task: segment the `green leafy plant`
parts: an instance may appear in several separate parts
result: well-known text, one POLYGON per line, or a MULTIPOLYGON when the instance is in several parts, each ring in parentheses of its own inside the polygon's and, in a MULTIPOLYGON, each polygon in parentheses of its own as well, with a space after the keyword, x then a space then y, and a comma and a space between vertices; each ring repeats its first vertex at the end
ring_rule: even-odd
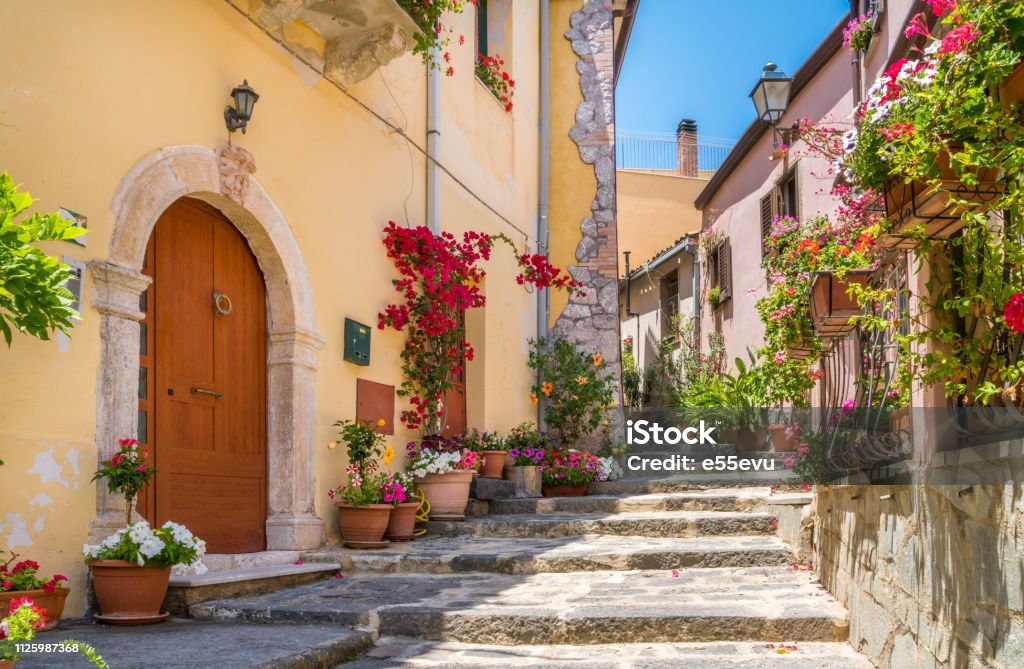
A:
POLYGON ((595 432, 602 424, 605 410, 613 404, 615 390, 615 379, 599 352, 588 355, 566 340, 549 340, 543 339, 530 341, 529 365, 543 381, 534 384, 532 388, 533 397, 544 396, 547 423, 557 434, 563 445, 573 445, 581 438, 595 432))
MULTIPOLYGON (((476 6, 478 0, 396 0, 397 4, 405 10, 422 31, 413 36, 415 42, 413 53, 419 55, 428 67, 439 68, 443 66, 448 77, 455 73, 450 64, 450 55, 445 49, 451 42, 453 30, 442 21, 446 13, 462 14, 467 4, 476 6), (435 47, 441 51, 441 62, 434 61, 431 57, 431 51, 435 47)), ((458 42, 461 46, 465 41, 465 35, 459 35, 458 42)))
POLYGON ((125 498, 125 519, 126 525, 131 523, 131 512, 138 494, 150 481, 157 472, 147 464, 148 450, 142 448, 135 438, 121 438, 119 442, 119 451, 108 460, 100 461, 100 466, 93 476, 92 481, 105 479, 109 491, 122 494, 125 498))
POLYGON ((339 428, 339 438, 345 444, 349 463, 346 468, 346 482, 327 492, 332 500, 360 507, 384 502, 385 488, 394 482, 381 470, 376 459, 381 458, 387 466, 395 455, 392 445, 385 446, 385 437, 374 429, 383 427, 386 423, 383 418, 375 422, 346 420, 338 421, 333 425, 339 428))
POLYGON ((74 297, 64 286, 72 277, 68 267, 34 246, 37 242, 70 240, 85 232, 57 214, 34 214, 19 221, 15 221, 34 201, 27 192, 20 192, 7 173, 3 171, 0 175, 0 330, 7 345, 11 346, 14 330, 48 341, 51 332, 58 330, 67 334, 72 326, 72 320, 80 315, 73 307, 74 297))
POLYGON ((476 76, 504 106, 505 112, 512 112, 513 106, 511 99, 515 92, 515 82, 504 68, 505 61, 499 55, 491 56, 484 54, 478 54, 475 70, 476 76))
MULTIPOLYGON (((32 600, 28 598, 11 600, 9 612, 0 619, 0 629, 3 633, 0 637, 0 641, 28 641, 34 638, 36 631, 42 629, 46 621, 45 611, 34 604, 32 600)), ((13 646, 9 644, 0 644, 0 660, 16 660, 18 656, 13 653, 13 646)))
POLYGON ((711 304, 713 308, 717 308, 722 302, 722 295, 720 286, 714 285, 707 289, 706 298, 709 304, 711 304))

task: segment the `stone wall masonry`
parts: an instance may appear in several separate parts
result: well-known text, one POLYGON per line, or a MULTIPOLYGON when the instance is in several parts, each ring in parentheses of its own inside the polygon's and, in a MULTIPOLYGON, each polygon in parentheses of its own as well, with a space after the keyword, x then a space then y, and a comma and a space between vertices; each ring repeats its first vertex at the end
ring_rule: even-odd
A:
MULTIPOLYGON (((610 0, 585 0, 581 8, 571 15, 571 27, 565 34, 578 58, 577 66, 583 98, 577 109, 576 122, 569 132, 572 141, 578 146, 581 160, 594 166, 597 189, 591 208, 592 214, 581 221, 582 238, 575 252, 577 263, 568 268, 575 279, 584 285, 585 297, 573 296, 554 324, 553 335, 581 346, 588 351, 599 351, 619 379, 620 353, 616 211, 615 191, 614 88, 612 9, 610 0)), ((613 420, 612 433, 620 438, 623 429, 619 412, 610 412, 609 418, 613 420)))
POLYGON ((1009 669, 1024 666, 1024 483, 1024 468, 1017 466, 1008 468, 1008 485, 831 486, 817 491, 815 503, 815 568, 825 586, 850 611, 850 642, 878 667, 898 669, 916 668, 953 669, 1009 669))

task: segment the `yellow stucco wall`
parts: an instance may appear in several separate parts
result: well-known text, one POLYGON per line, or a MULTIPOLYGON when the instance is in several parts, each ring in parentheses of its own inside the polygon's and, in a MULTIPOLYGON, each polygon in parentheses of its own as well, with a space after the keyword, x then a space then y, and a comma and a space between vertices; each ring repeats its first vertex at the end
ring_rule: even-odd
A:
POLYGON ((631 267, 637 267, 674 243, 685 234, 698 232, 701 228, 701 214, 692 203, 706 184, 705 180, 640 172, 618 170, 616 175, 618 240, 620 252, 631 251, 631 267))
MULTIPOLYGON (((37 198, 41 211, 66 206, 89 217, 88 245, 52 244, 49 250, 85 261, 106 259, 113 221, 111 198, 133 164, 162 146, 193 145, 215 148, 227 141, 222 114, 230 89, 244 78, 261 94, 248 133, 232 139, 255 155, 258 179, 291 228, 309 274, 319 334, 326 338, 316 378, 316 511, 330 526, 337 523, 325 491, 337 484, 345 463, 340 450, 327 451, 335 420, 354 417, 356 378, 399 385, 401 334, 374 330, 371 366, 359 368, 342 361, 342 329, 345 316, 375 326, 377 313, 392 299, 392 269, 382 250, 381 230, 389 219, 414 225, 425 223, 425 158, 402 139, 300 63, 223 0, 117 1, 103 5, 34 0, 7 0, 0 25, 0 60, 5 64, 0 89, 0 165, 37 198)), ((67 614, 82 612, 85 570, 79 555, 97 501, 89 479, 96 464, 96 378, 99 361, 99 315, 90 305, 93 282, 86 280, 84 318, 65 347, 17 335, 10 350, 0 348, 0 482, 5 504, 0 512, 0 544, 41 562, 45 571, 67 573, 73 589, 67 614)), ((474 78, 471 41, 451 48, 456 75, 442 78, 442 162, 485 201, 520 228, 532 232, 536 214, 538 9, 531 3, 516 3, 512 18, 509 70, 519 81, 515 112, 509 116, 474 78)), ((502 248, 488 267, 486 311, 469 317, 479 357, 469 367, 469 426, 503 430, 532 417, 525 340, 535 332, 534 297, 514 284, 515 263, 502 248)), ((407 54, 349 90, 366 105, 406 128, 407 134, 425 147, 426 75, 419 58, 407 54)), ((456 233, 469 229, 518 235, 446 175, 442 179, 442 227, 456 233)), ((454 17, 455 31, 473 35, 473 15, 454 17)), ((402 432, 392 439, 399 453, 411 435, 402 432)))
MULTIPOLYGON (((580 226, 584 218, 591 214, 591 205, 596 195, 597 184, 593 166, 582 163, 577 145, 570 139, 568 132, 575 122, 576 110, 583 98, 576 66, 577 58, 564 34, 570 28, 570 15, 582 7, 582 0, 551 0, 550 8, 551 61, 550 66, 551 112, 550 118, 549 241, 551 262, 560 268, 576 264, 575 251, 582 237, 580 226)), ((553 324, 568 302, 568 296, 562 291, 550 291, 549 324, 553 324)))

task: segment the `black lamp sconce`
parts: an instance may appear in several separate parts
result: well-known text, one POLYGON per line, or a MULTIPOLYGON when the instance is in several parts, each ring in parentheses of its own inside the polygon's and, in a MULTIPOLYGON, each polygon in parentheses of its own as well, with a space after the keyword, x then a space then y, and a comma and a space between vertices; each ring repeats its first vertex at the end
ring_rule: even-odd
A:
POLYGON ((254 106, 259 97, 255 90, 249 86, 247 80, 243 80, 242 84, 235 87, 231 92, 235 107, 226 106, 224 112, 225 123, 229 133, 240 129, 245 135, 248 122, 251 120, 254 106))

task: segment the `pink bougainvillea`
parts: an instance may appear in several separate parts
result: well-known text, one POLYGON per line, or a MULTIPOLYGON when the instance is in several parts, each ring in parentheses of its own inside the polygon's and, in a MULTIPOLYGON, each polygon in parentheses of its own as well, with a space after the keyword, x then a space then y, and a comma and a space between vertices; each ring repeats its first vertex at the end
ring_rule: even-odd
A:
POLYGON ((1019 333, 1024 333, 1024 293, 1014 293, 1003 307, 1003 314, 1004 320, 1008 328, 1019 333))

